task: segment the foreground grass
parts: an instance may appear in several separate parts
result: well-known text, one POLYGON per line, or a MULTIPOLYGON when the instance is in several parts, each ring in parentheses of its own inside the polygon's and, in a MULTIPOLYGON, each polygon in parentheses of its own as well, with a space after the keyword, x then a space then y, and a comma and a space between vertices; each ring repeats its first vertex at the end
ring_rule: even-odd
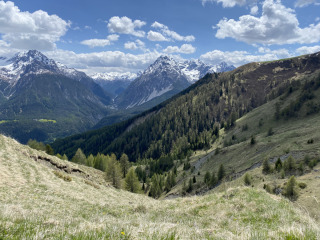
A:
MULTIPOLYGON (((264 191, 246 187, 227 188, 219 193, 171 200, 155 200, 147 197, 108 187, 106 183, 102 180, 101 173, 85 167, 78 167, 87 173, 86 177, 71 173, 71 181, 66 181, 55 174, 56 169, 49 165, 34 161, 29 155, 46 155, 19 144, 11 139, 0 136, 0 239, 320 239, 320 228, 310 217, 298 209, 290 202, 280 197, 270 195, 264 191), (99 188, 87 184, 88 179, 96 184, 99 188)), ((63 162, 53 157, 55 161, 65 164, 77 165, 63 162)))

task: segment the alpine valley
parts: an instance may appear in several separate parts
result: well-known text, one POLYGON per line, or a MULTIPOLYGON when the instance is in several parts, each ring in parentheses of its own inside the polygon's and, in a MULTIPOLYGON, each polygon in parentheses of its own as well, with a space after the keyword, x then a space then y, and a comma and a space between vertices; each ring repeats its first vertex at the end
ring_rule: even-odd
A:
POLYGON ((70 68, 47 57, 37 50, 31 50, 27 52, 19 53, 6 61, 7 65, 0 67, 0 131, 24 143, 31 139, 48 142, 58 137, 63 137, 88 130, 93 127, 108 125, 124 120, 156 105, 184 89, 208 72, 229 70, 235 67, 225 65, 210 67, 199 61, 191 61, 183 63, 179 63, 168 57, 162 56, 143 73, 126 73, 122 74, 116 73, 94 74, 90 77, 84 73, 70 68))
POLYGON ((309 239, 316 240, 320 238, 320 213, 319 209, 320 189, 320 132, 320 52, 298 57, 268 62, 253 62, 228 72, 207 74, 201 79, 173 97, 134 117, 113 125, 60 139, 47 146, 32 140, 25 146, 10 138, 0 135, 0 239, 165 239, 309 239))

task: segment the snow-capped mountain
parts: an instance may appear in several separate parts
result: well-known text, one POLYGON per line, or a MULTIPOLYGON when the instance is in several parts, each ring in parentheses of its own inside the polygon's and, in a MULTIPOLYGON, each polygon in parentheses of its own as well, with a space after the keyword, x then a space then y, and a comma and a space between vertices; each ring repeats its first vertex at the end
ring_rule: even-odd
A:
POLYGON ((115 97, 122 93, 130 84, 133 80, 137 78, 141 73, 132 73, 128 72, 124 73, 112 72, 108 72, 110 73, 96 73, 90 76, 97 83, 104 89, 115 97))
POLYGON ((141 105, 165 94, 166 95, 165 99, 170 97, 184 89, 190 85, 188 80, 188 76, 182 71, 179 63, 172 58, 167 56, 161 56, 152 64, 137 78, 133 81, 130 85, 120 96, 116 98, 116 102, 120 108, 130 108, 141 105))
POLYGON ((20 78, 28 74, 35 74, 52 73, 64 75, 73 79, 79 80, 83 77, 86 77, 85 73, 76 70, 71 68, 69 68, 64 65, 46 57, 45 55, 40 52, 36 50, 29 50, 29 51, 16 54, 15 56, 7 61, 8 64, 0 67, 0 79, 7 81, 11 85, 15 85, 20 78))
POLYGON ((221 63, 213 66, 206 64, 200 60, 190 60, 180 63, 180 67, 182 72, 188 77, 188 81, 192 83, 193 83, 205 76, 207 73, 222 72, 230 71, 234 69, 235 69, 235 67, 231 65, 229 65, 224 62, 221 63))
POLYGON ((154 101, 154 105, 167 99, 186 88, 201 78, 207 73, 220 72, 234 69, 234 66, 229 66, 225 63, 221 63, 220 65, 212 66, 206 64, 199 60, 192 60, 180 62, 168 56, 161 56, 152 64, 138 77, 130 85, 123 93, 116 98, 116 102, 120 108, 130 108, 141 105, 154 99, 154 101), (160 100, 155 100, 157 98, 160 100))
POLYGON ((89 77, 85 73, 72 68, 68 68, 68 67, 60 63, 50 59, 40 52, 36 50, 28 50, 30 51, 18 53, 12 58, 6 61, 8 64, 4 66, 0 67, 0 85, 5 86, 5 88, 0 90, 5 97, 11 97, 16 90, 16 86, 20 79, 27 76, 32 75, 50 74, 57 75, 61 75, 80 82, 89 89, 105 104, 110 104, 111 99, 108 93, 107 93, 97 84, 89 77))
POLYGON ((17 54, 6 62, 7 65, 0 67, 0 115, 2 120, 12 121, 17 120, 16 124, 1 124, 0 131, 14 137, 20 141, 25 143, 31 137, 45 142, 50 137, 57 137, 79 132, 88 129, 94 125, 111 111, 112 99, 107 92, 84 73, 68 67, 53 60, 48 58, 40 52, 32 50, 30 51, 17 54), (48 128, 42 123, 34 121, 37 119, 51 119, 57 121, 48 128), (34 132, 36 135, 29 135, 34 132))
POLYGON ((127 72, 123 73, 114 72, 111 72, 107 73, 96 73, 89 76, 96 81, 115 81, 119 80, 132 81, 138 77, 138 74, 136 73, 127 72))

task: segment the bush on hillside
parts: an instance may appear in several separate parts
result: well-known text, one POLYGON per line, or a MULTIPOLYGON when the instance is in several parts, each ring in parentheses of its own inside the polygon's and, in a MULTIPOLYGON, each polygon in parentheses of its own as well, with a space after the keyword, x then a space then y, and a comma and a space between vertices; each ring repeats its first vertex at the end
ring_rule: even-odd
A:
POLYGON ((250 174, 248 173, 247 172, 244 176, 243 180, 245 185, 248 186, 250 186, 252 182, 252 179, 250 174))

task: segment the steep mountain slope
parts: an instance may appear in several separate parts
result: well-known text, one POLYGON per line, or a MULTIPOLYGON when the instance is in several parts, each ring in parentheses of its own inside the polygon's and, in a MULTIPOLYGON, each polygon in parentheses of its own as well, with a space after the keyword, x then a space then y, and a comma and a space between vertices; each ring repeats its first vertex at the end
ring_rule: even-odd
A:
POLYGON ((0 98, 0 127, 1 132, 16 138, 22 142, 26 142, 30 138, 35 138, 42 141, 47 141, 57 137, 65 136, 77 132, 81 130, 88 129, 96 123, 111 110, 108 106, 112 104, 111 98, 103 89, 84 73, 66 67, 48 58, 38 51, 30 50, 30 51, 18 54, 10 60, 8 65, 0 68, 0 90, 2 98, 0 98), (44 121, 39 122, 40 118, 44 121))
POLYGON ((166 56, 161 56, 151 65, 134 81, 130 85, 116 100, 116 102, 120 108, 131 108, 142 104, 162 95, 166 94, 168 97, 172 96, 181 91, 190 85, 187 76, 180 71, 179 64, 174 60, 166 56))
POLYGON ((172 99, 137 117, 115 125, 98 130, 56 141, 53 145, 57 152, 66 153, 71 157, 80 146, 86 154, 99 152, 108 153, 114 152, 119 156, 124 152, 129 155, 131 161, 148 158, 157 159, 164 155, 168 155, 174 158, 182 158, 195 149, 209 148, 211 144, 218 136, 218 128, 223 127, 228 128, 233 127, 235 120, 251 110, 284 93, 288 87, 297 84, 301 84, 314 74, 316 78, 320 78, 316 72, 319 68, 320 62, 320 52, 295 58, 271 62, 248 64, 230 72, 219 74, 208 75, 172 99))
POLYGON ((86 167, 61 160, 21 145, 9 138, 0 135, 0 239, 7 239, 164 239, 247 239, 251 238, 268 239, 318 239, 320 235, 319 225, 303 210, 294 207, 292 203, 287 200, 250 187, 227 188, 219 193, 202 196, 182 198, 171 200, 155 200, 142 195, 114 189, 105 182, 102 172, 86 167))
POLYGON ((116 100, 116 102, 120 108, 131 108, 142 105, 153 100, 153 104, 148 104, 154 106, 178 93, 198 80, 208 73, 226 71, 234 69, 234 66, 229 66, 224 63, 216 66, 210 66, 205 64, 199 60, 195 60, 182 62, 179 62, 168 56, 161 56, 151 65, 135 80, 128 87, 116 100))

